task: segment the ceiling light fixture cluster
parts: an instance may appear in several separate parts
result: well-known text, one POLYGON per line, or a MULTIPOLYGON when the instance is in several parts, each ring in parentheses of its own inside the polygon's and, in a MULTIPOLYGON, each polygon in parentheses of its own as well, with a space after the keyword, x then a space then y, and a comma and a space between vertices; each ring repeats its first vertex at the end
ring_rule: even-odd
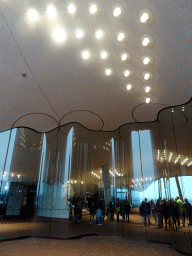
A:
MULTIPOLYGON (((63 28, 59 27, 60 28, 55 29, 53 33, 53 37, 58 43, 62 43, 66 40, 67 36, 66 32, 63 28)), ((31 22, 36 22, 39 18, 39 14, 36 10, 32 9, 27 12, 30 23, 31 22)), ((48 16, 52 19, 56 18, 57 14, 56 8, 52 5, 48 5, 46 10, 48 16)), ((151 20, 151 16, 148 11, 143 11, 140 16, 140 23, 147 23, 151 20)), ((67 7, 68 14, 74 15, 77 11, 77 6, 71 2, 67 7)), ((145 47, 151 45, 152 40, 150 36, 146 35, 142 37, 142 45, 145 47)), ((114 17, 122 17, 122 10, 123 10, 120 6, 116 6, 112 9, 114 17)), ((123 31, 119 31, 116 36, 118 41, 121 42, 126 39, 126 33, 123 31)), ((89 6, 89 13, 94 15, 94 14, 98 13, 98 7, 95 3, 89 6)), ((105 36, 103 29, 98 29, 95 33, 95 38, 100 40, 105 36)), ((82 29, 78 29, 74 32, 77 39, 81 39, 86 35, 82 29)), ((142 61, 144 65, 148 65, 152 63, 152 59, 148 56, 142 57, 142 61)), ((91 55, 88 49, 81 53, 83 59, 86 60, 90 59, 91 55)), ((120 57, 123 62, 127 61, 130 57, 128 53, 123 52, 120 57)), ((100 54, 101 59, 104 60, 109 57, 108 51, 102 51, 100 54)), ((151 75, 149 72, 145 72, 143 75, 144 80, 148 80, 151 79, 151 75)), ((123 70, 123 74, 126 78, 130 76, 131 72, 130 70, 123 70)), ((107 76, 109 76, 113 73, 111 68, 108 68, 104 71, 107 76)), ((134 87, 130 84, 126 84, 127 91, 129 91, 134 87)), ((145 92, 148 93, 152 89, 148 86, 145 87, 145 92)), ((148 103, 152 100, 149 97, 144 100, 148 103)))

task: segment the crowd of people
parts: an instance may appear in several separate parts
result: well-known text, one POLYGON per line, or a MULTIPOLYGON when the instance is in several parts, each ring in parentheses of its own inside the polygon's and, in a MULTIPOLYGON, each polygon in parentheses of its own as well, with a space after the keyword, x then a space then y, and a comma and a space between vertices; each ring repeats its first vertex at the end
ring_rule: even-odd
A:
MULTIPOLYGON (((129 202, 124 200, 120 202, 119 197, 116 201, 112 199, 109 205, 105 204, 104 200, 100 199, 95 202, 96 201, 93 201, 89 202, 89 206, 88 207, 90 214, 90 224, 96 222, 97 225, 101 225, 104 220, 106 216, 108 220, 114 221, 114 215, 116 215, 116 219, 118 223, 120 214, 122 216, 122 220, 125 221, 129 222, 129 215, 131 208, 131 206, 129 202)), ((73 220, 73 210, 74 212, 74 220, 75 224, 77 224, 81 222, 82 212, 83 206, 81 202, 82 201, 75 200, 73 205, 71 201, 69 204, 69 221, 72 222, 73 220)))
POLYGON ((151 224, 151 215, 152 215, 155 222, 154 224, 161 228, 163 227, 163 223, 165 223, 165 228, 167 229, 169 224, 169 227, 176 228, 180 228, 180 222, 182 219, 182 223, 185 228, 185 226, 186 216, 188 219, 188 224, 192 226, 192 207, 187 198, 185 198, 184 202, 178 197, 170 199, 170 200, 163 199, 163 201, 161 197, 155 202, 153 198, 149 203, 146 198, 144 199, 141 204, 139 208, 140 212, 140 214, 142 217, 142 221, 144 224, 146 226, 151 224))

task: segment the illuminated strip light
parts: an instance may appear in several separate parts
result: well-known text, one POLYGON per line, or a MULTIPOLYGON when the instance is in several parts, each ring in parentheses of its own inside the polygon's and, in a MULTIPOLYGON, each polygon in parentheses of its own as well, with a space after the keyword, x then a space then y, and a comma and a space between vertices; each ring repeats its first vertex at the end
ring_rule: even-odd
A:
POLYGON ((181 163, 181 165, 185 164, 185 163, 188 159, 189 158, 185 158, 181 163))
POLYGON ((115 173, 119 176, 123 176, 123 174, 118 173, 115 169, 115 173))
POLYGON ((113 175, 112 171, 109 171, 112 176, 114 177, 114 173, 113 175))
POLYGON ((178 161, 180 157, 179 155, 174 162, 176 164, 178 161))
POLYGON ((170 153, 169 160, 168 161, 170 162, 172 157, 172 153, 170 153))
POLYGON ((191 162, 187 164, 187 166, 191 166, 192 164, 192 160, 191 162))
POLYGON ((100 176, 99 176, 95 173, 92 171, 91 173, 99 179, 100 179, 100 176))

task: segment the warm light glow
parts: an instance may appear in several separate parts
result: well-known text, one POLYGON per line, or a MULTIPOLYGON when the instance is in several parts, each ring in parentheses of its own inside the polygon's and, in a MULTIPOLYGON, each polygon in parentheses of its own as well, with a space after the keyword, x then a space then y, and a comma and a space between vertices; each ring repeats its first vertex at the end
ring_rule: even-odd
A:
POLYGON ((111 69, 106 69, 106 74, 108 77, 111 73, 112 72, 111 69))
POLYGON ((90 13, 94 14, 97 10, 97 6, 96 5, 92 5, 90 8, 90 13))
POLYGON ((185 158, 181 163, 181 165, 185 164, 186 161, 188 161, 188 158, 185 158))
POLYGON ((124 39, 125 35, 123 33, 119 33, 118 37, 118 41, 122 41, 124 39))
POLYGON ((70 6, 69 4, 68 11, 68 12, 72 14, 75 13, 76 9, 76 8, 72 3, 70 6))
POLYGON ((182 111, 185 111, 185 109, 186 108, 182 107, 182 111))
POLYGON ((147 93, 152 89, 148 86, 145 87, 145 92, 147 93))
POLYGON ((125 70, 124 72, 124 76, 127 77, 130 75, 130 71, 129 70, 125 70))
POLYGON ((79 39, 83 37, 83 31, 81 30, 77 30, 76 33, 76 37, 79 39))
POLYGON ((47 13, 50 18, 55 18, 57 13, 56 10, 57 9, 53 6, 49 6, 47 9, 47 13))
POLYGON ((103 32, 100 30, 99 29, 96 33, 96 38, 100 39, 103 35, 103 32))
POLYGON ((82 55, 83 59, 87 59, 91 56, 90 55, 89 51, 86 51, 82 52, 82 55))
POLYGON ((16 175, 18 176, 19 179, 20 177, 20 175, 16 175))
POLYGON ((29 19, 30 19, 30 21, 34 22, 38 20, 38 16, 39 16, 37 12, 34 10, 29 10, 27 14, 29 19))
POLYGON ((118 7, 116 7, 113 13, 115 17, 119 16, 121 13, 121 9, 118 7))
POLYGON ((125 61, 127 59, 128 55, 124 53, 124 55, 123 53, 121 57, 122 61, 125 61))
POLYGON ((144 23, 149 20, 149 16, 148 13, 143 13, 140 19, 141 22, 144 23))
POLYGON ((131 84, 127 84, 127 90, 131 90, 132 86, 131 84))
POLYGON ((149 73, 145 73, 144 75, 144 79, 147 80, 150 78, 150 74, 149 73))
POLYGON ((150 42, 149 38, 144 38, 142 42, 142 44, 143 46, 147 46, 150 42))
POLYGON ((102 53, 101 51, 101 57, 102 59, 106 59, 107 57, 107 52, 103 51, 102 53))
POLYGON ((143 60, 143 64, 145 65, 149 64, 150 60, 150 58, 149 57, 145 57, 143 60))
POLYGON ((146 103, 150 103, 150 98, 146 98, 146 103))
POLYGON ((53 34, 54 37, 56 41, 60 43, 64 41, 66 38, 66 34, 64 30, 60 28, 59 28, 55 30, 53 34))

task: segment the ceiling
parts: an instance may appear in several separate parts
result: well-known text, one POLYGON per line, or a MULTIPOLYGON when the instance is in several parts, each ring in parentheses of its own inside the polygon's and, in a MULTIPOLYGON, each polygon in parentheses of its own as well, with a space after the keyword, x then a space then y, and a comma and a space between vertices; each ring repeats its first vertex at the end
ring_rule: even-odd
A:
POLYGON ((71 122, 77 122, 90 129, 97 130, 111 131, 126 123, 155 121, 159 111, 168 106, 182 105, 191 99, 192 91, 192 74, 191 70, 192 58, 192 42, 191 38, 192 26, 192 0, 171 0, 167 1, 151 0, 136 0, 122 1, 111 0, 79 1, 11 0, 1 0, 0 7, 0 132, 16 127, 23 126, 32 128, 40 132, 48 131, 58 126, 71 122), (93 3, 97 6, 97 13, 90 13, 89 9, 93 3), (145 22, 141 22, 142 13, 148 13, 149 19, 145 22), (121 14, 116 17, 112 13, 118 6, 121 10, 121 14), (76 7, 75 13, 70 13, 68 9, 71 3, 76 7), (75 37, 78 28, 84 33, 82 38, 75 37), (146 46, 142 45, 143 38, 150 38, 150 43, 146 46), (83 59, 82 51, 89 51, 89 59, 83 59), (143 57, 150 57, 149 65, 143 65, 143 57), (108 54, 106 59, 102 59, 100 55, 103 50, 108 54), (103 33, 101 38, 96 38, 96 33, 100 29, 103 33), (118 33, 124 33, 123 41, 118 41, 118 33), (127 60, 121 61, 121 55, 127 53, 127 60), (145 72, 151 75, 147 81, 143 76, 145 72), (123 73, 127 69, 131 74, 126 78, 123 73), (111 69, 111 75, 105 75, 106 69, 111 69), (127 91, 126 84, 131 84, 132 88, 127 91), (151 88, 150 92, 145 92, 146 85, 151 88), (146 98, 150 98, 150 103, 146 103, 146 98), (23 72, 27 76, 22 76, 23 72))

